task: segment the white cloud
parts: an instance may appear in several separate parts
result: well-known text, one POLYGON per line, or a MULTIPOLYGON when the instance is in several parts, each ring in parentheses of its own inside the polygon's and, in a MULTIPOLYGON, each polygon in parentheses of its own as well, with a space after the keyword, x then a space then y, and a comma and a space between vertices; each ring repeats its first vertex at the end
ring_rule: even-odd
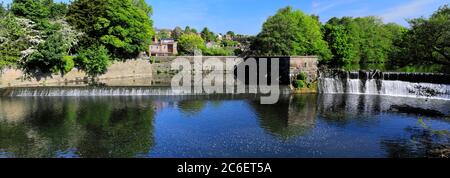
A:
POLYGON ((416 17, 421 15, 422 14, 424 9, 428 7, 430 5, 436 2, 436 0, 414 0, 412 1, 411 1, 406 4, 402 4, 396 7, 390 9, 384 12, 384 13, 380 15, 386 22, 396 22, 404 20, 406 18, 416 17))
POLYGON ((312 3, 312 9, 314 14, 319 14, 326 11, 336 7, 339 6, 350 3, 354 2, 356 0, 342 0, 324 1, 318 1, 314 0, 312 3))

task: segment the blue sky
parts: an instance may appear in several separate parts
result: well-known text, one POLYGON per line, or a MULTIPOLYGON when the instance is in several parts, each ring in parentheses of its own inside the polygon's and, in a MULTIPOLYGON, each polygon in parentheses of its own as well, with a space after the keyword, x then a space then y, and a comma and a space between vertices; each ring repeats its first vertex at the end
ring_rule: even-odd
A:
MULTIPOLYGON (((346 16, 364 16, 373 15, 382 17, 385 22, 395 22, 407 26, 405 19, 423 16, 428 16, 440 6, 450 2, 450 0, 146 0, 154 9, 153 19, 157 28, 173 28, 178 25, 183 28, 188 25, 199 30, 206 26, 213 31, 223 33, 230 30, 243 34, 255 35, 259 32, 263 23, 269 16, 274 14, 278 9, 289 5, 296 9, 300 9, 309 14, 315 14, 320 15, 321 21, 325 22, 330 18, 335 16, 339 17, 346 16)), ((8 3, 12 0, 0 0, 8 3)), ((69 0, 58 0, 67 2, 69 0)))

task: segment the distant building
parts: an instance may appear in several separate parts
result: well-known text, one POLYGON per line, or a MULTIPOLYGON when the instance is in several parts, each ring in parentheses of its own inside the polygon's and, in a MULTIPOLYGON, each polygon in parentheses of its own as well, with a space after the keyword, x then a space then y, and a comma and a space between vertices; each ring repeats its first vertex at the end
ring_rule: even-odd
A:
POLYGON ((157 39, 159 38, 155 37, 154 36, 152 44, 149 47, 149 56, 171 56, 176 55, 178 54, 177 47, 177 43, 174 39, 170 38, 163 38, 159 40, 157 39))

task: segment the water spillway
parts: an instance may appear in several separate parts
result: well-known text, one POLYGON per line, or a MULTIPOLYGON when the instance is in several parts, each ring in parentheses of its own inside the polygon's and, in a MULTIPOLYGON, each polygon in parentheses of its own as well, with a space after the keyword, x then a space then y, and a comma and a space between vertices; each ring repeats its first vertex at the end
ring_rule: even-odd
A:
POLYGON ((436 99, 450 99, 450 75, 442 74, 418 73, 381 72, 377 71, 368 72, 368 71, 351 72, 343 71, 329 71, 325 72, 321 72, 319 78, 319 93, 344 94, 358 94, 381 95, 408 97, 433 98, 436 99))
MULTIPOLYGON (((26 87, 8 88, 0 89, 0 96, 9 97, 22 97, 45 96, 193 96, 212 95, 204 91, 195 93, 193 88, 190 90, 174 89, 169 86, 103 86, 99 87, 95 86, 87 86, 85 87, 26 87)), ((291 89, 287 86, 280 86, 280 94, 289 94, 291 89)), ((227 93, 227 95, 254 94, 252 93, 241 93, 236 92, 232 93, 227 93)), ((214 95, 221 95, 219 93, 214 95)), ((256 94, 262 94, 260 93, 253 93, 256 94)))

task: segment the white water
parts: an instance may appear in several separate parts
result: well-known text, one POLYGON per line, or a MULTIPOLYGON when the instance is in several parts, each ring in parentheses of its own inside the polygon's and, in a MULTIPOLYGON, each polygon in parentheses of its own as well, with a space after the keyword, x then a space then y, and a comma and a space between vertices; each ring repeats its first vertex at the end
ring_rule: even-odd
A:
POLYGON ((408 97, 430 98, 437 99, 443 99, 450 100, 450 85, 443 84, 421 83, 416 83, 401 81, 396 81, 373 79, 369 80, 351 79, 327 78, 319 78, 319 93, 340 94, 358 94, 381 95, 408 97))
MULTIPOLYGON (((0 90, 0 95, 7 96, 17 96, 21 97, 40 96, 176 96, 199 95, 209 95, 205 92, 197 93, 191 92, 194 90, 175 90, 170 87, 47 87, 39 87, 35 88, 14 88, 6 89, 2 93, 0 90)), ((287 87, 280 87, 280 94, 286 94, 290 93, 290 89, 286 86, 287 87)), ((243 94, 241 93, 232 93, 235 94, 243 94)), ((252 93, 243 93, 246 94, 254 94, 252 93)), ((262 94, 261 92, 256 94, 262 94)))

